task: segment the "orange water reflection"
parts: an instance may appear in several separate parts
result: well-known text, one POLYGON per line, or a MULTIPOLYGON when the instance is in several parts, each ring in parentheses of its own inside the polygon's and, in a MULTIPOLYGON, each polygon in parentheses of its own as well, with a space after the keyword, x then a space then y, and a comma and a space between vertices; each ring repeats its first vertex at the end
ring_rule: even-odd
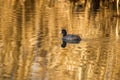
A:
POLYGON ((119 34, 120 30, 119 23, 120 22, 119 18, 112 17, 113 12, 108 10, 104 11, 94 12, 89 12, 89 10, 82 10, 79 12, 71 12, 71 4, 67 1, 62 0, 54 1, 47 0, 43 1, 28 0, 20 0, 16 1, 16 0, 5 1, 1 0, 0 3, 2 2, 4 4, 0 5, 0 43, 0 80, 57 80, 110 80, 114 79, 115 80, 119 80, 120 68, 120 54, 119 56, 120 50, 120 46, 119 34), (64 48, 61 47, 62 42, 61 39, 62 35, 59 33, 63 28, 67 29, 67 32, 81 36, 82 40, 79 44, 69 44, 64 48))

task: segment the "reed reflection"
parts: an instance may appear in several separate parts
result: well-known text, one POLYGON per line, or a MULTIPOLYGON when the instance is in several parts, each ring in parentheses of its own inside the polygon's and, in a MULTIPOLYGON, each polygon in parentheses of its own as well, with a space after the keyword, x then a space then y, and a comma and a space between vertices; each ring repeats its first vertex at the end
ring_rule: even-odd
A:
MULTIPOLYGON (((58 80, 97 80, 95 79, 104 80, 110 80, 112 79, 119 80, 120 68, 120 38, 119 40, 120 32, 120 26, 119 22, 120 22, 119 18, 111 17, 115 11, 102 10, 98 11, 102 7, 99 5, 95 6, 100 2, 92 3, 87 0, 82 4, 82 0, 39 0, 41 1, 33 0, 10 0, 6 1, 4 0, 0 0, 0 14, 0 44, 0 80, 58 80), (63 29, 62 25, 66 27, 63 28, 68 31, 63 31, 63 35, 62 37, 57 33, 63 29), (76 8, 75 12, 71 13, 71 5, 76 8), (80 5, 76 3, 81 1, 80 5), (60 43, 62 38, 62 45, 60 43), (67 34, 67 32, 70 33, 71 34, 67 34)), ((91 1, 94 2, 95 0, 91 1)))

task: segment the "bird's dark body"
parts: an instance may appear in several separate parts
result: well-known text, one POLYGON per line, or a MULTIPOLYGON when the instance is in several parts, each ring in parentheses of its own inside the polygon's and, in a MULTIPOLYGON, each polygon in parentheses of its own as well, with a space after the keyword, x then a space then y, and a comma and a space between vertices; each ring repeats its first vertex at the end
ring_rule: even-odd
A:
POLYGON ((79 43, 81 39, 78 35, 69 34, 65 36, 61 39, 65 42, 70 43, 79 43))

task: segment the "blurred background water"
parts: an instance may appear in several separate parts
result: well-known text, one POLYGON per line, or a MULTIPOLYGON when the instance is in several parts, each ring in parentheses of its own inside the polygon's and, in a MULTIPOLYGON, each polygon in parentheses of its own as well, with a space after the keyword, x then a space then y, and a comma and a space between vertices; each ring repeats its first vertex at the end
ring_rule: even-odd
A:
POLYGON ((120 20, 119 16, 114 16, 120 12, 115 10, 117 9, 112 9, 111 5, 107 4, 107 0, 97 0, 106 7, 95 7, 98 9, 91 8, 91 1, 95 0, 0 0, 0 80, 120 80, 120 38, 119 40, 120 34, 120 23, 119 25, 120 20), (79 44, 69 44, 64 48, 61 47, 62 41, 62 34, 59 33, 63 28, 67 30, 68 33, 75 34, 81 36, 82 40, 79 44))

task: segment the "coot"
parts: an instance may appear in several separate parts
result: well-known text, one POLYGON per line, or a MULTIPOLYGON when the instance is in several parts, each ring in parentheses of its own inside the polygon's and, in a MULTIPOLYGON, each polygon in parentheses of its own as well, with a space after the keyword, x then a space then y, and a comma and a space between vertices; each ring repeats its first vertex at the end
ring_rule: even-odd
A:
POLYGON ((79 43, 81 40, 80 36, 72 34, 67 34, 67 31, 64 29, 62 29, 62 33, 63 35, 62 40, 67 43, 79 43))

